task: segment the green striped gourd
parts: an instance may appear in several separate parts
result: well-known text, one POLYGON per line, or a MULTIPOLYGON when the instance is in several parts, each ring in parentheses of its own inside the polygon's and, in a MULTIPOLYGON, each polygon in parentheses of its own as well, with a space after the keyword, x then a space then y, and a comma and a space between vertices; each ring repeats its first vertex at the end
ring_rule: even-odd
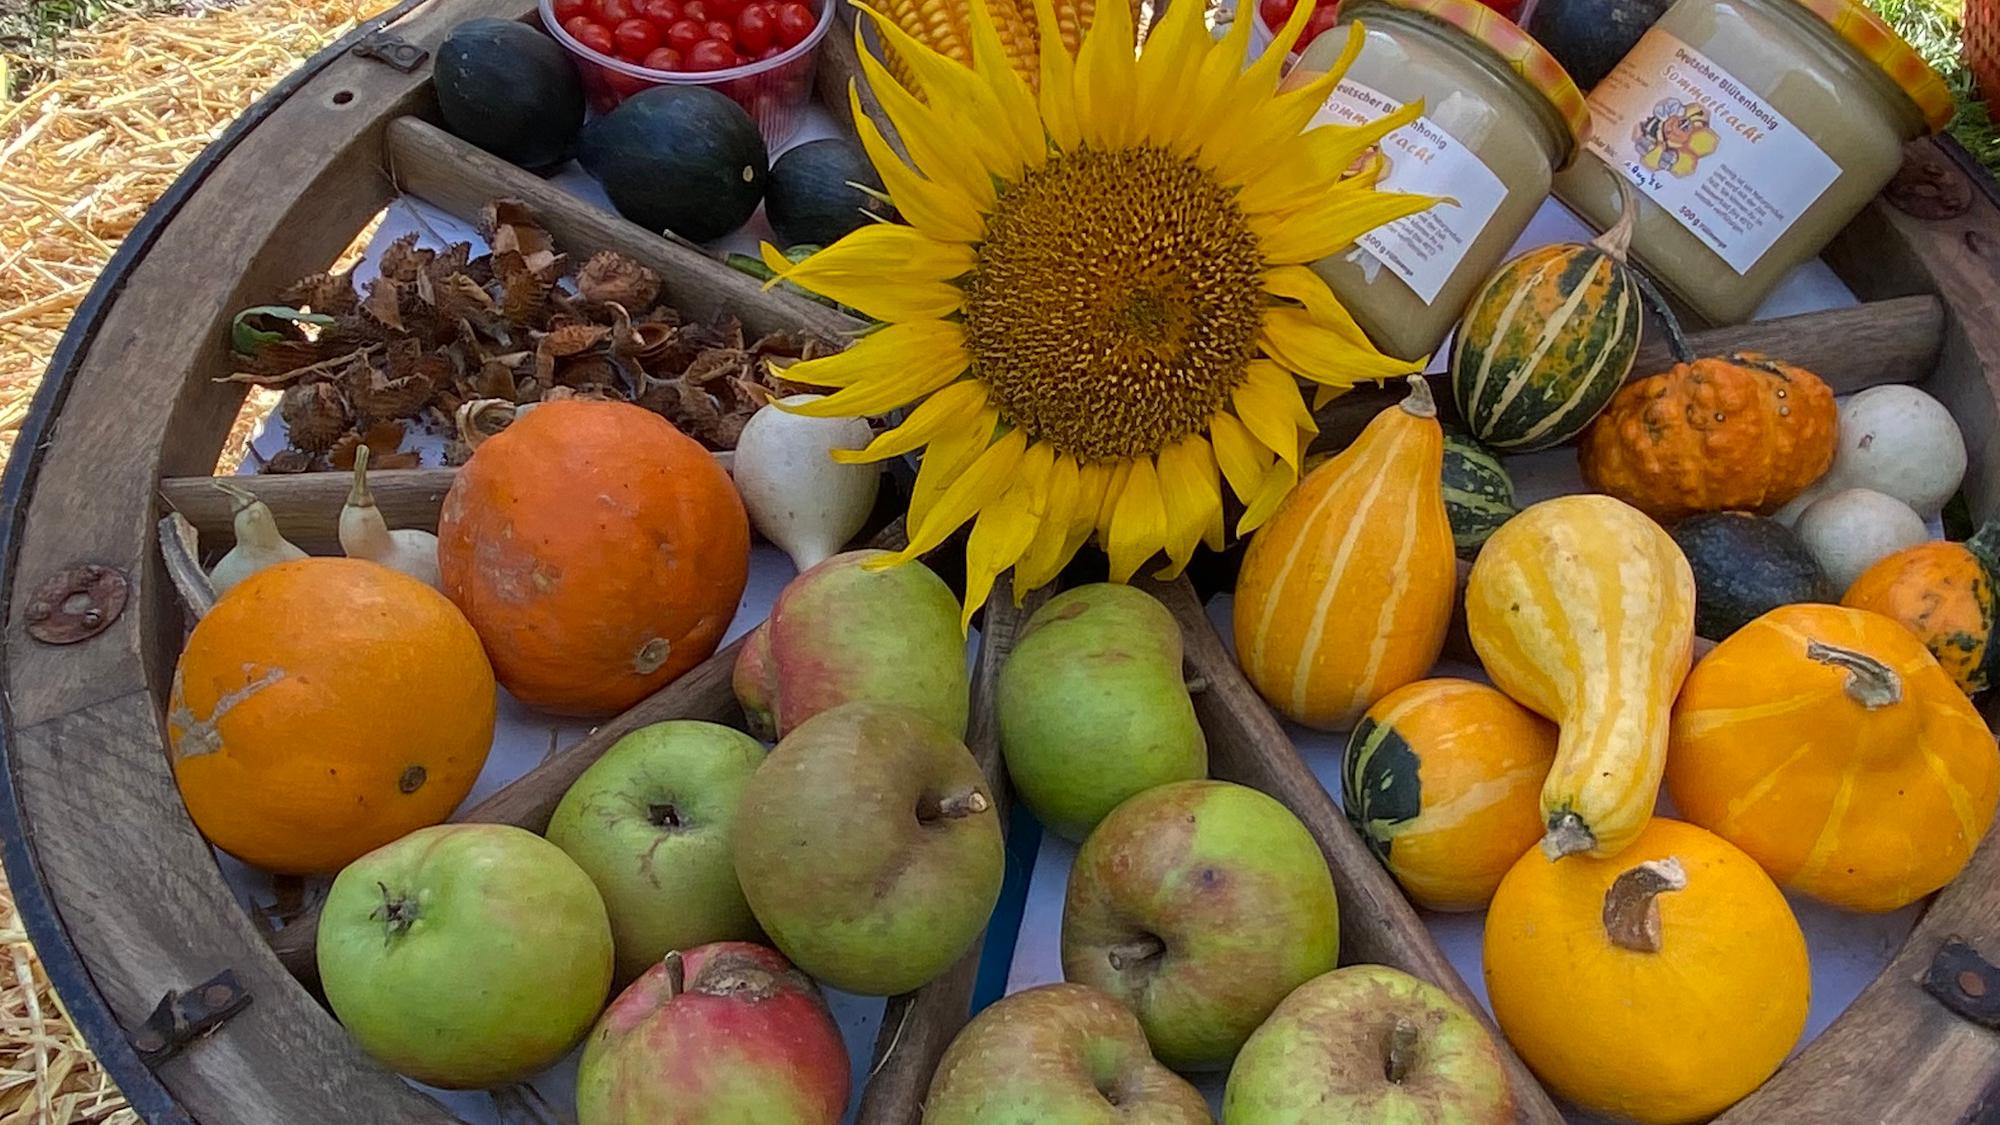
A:
POLYGON ((1472 434, 1486 445, 1503 450, 1525 451, 1552 447, 1580 433, 1607 403, 1631 370, 1641 337, 1643 313, 1640 276, 1624 261, 1634 215, 1630 189, 1620 178, 1625 207, 1617 225, 1590 243, 1566 243, 1534 249, 1505 262, 1474 297, 1459 327, 1449 359, 1453 396, 1472 434))
POLYGON ((1443 494, 1457 555, 1468 559, 1474 556, 1489 536, 1517 512, 1511 477, 1493 453, 1463 434, 1446 431, 1442 472, 1443 494))

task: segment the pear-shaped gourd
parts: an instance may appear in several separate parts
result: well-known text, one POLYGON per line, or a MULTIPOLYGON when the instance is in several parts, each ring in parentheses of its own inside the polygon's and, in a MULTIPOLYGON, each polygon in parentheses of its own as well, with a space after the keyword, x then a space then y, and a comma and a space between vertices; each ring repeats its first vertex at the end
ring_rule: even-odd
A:
POLYGON ((441 589, 437 536, 431 532, 418 529, 390 529, 370 491, 366 473, 369 451, 366 445, 356 447, 353 486, 338 521, 338 536, 343 552, 349 557, 379 563, 441 589))
POLYGON ((765 404, 744 426, 736 447, 731 474, 756 531, 788 554, 801 572, 836 554, 860 530, 874 506, 881 470, 873 464, 844 463, 835 459, 836 451, 864 449, 873 434, 862 419, 809 417, 784 409, 814 402, 823 396, 800 394, 765 404))
POLYGON ((215 486, 234 500, 233 520, 236 543, 209 572, 208 577, 217 598, 258 570, 280 563, 306 557, 306 552, 284 538, 268 505, 246 490, 218 480, 215 486))

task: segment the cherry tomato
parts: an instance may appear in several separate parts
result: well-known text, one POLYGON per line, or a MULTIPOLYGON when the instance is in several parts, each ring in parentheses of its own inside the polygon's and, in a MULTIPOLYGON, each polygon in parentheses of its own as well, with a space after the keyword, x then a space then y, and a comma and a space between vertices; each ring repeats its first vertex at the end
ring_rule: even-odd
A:
POLYGON ((1266 26, 1273 30, 1282 27, 1294 6, 1295 0, 1260 0, 1258 7, 1258 14, 1266 26))
POLYGON ((588 0, 554 0, 552 7, 557 25, 565 25, 576 16, 589 16, 591 12, 588 0))
POLYGON ((760 5, 748 4, 736 15, 735 28, 735 37, 743 50, 761 58, 764 51, 773 44, 773 24, 770 16, 760 5))
POLYGON ((683 57, 680 51, 672 47, 660 47, 645 55, 642 65, 649 69, 664 71, 677 71, 683 69, 683 57))
POLYGON ((712 71, 730 68, 738 65, 738 59, 733 48, 729 43, 716 39, 705 38, 696 44, 686 55, 686 69, 692 71, 712 71))
POLYGON ((665 45, 672 47, 682 52, 684 59, 695 45, 706 37, 705 29, 701 23, 691 18, 684 18, 673 23, 666 31, 664 38, 665 45))
POLYGON ((702 0, 709 20, 733 21, 742 6, 743 0, 702 0))
POLYGON ((705 25, 711 17, 707 8, 706 0, 683 0, 683 17, 705 25))
POLYGON ((656 24, 663 34, 666 28, 683 17, 680 0, 644 0, 641 4, 641 15, 656 24))
POLYGON ((635 61, 642 59, 650 52, 661 45, 661 32, 653 23, 640 17, 620 22, 613 30, 613 40, 620 57, 635 61))
POLYGON ((705 37, 717 39, 735 49, 734 28, 730 23, 717 19, 709 19, 704 26, 705 37))
POLYGON ((764 48, 757 53, 755 57, 756 61, 766 61, 783 53, 785 48, 774 44, 764 48))
POLYGON ((584 16, 578 16, 565 23, 564 30, 580 43, 591 50, 604 55, 616 55, 613 38, 610 30, 584 16))
POLYGON ((777 41, 787 47, 795 45, 802 41, 809 35, 817 21, 811 9, 799 0, 790 0, 779 6, 776 14, 775 29, 777 41))
POLYGON ((596 12, 595 20, 609 29, 639 14, 632 0, 591 0, 596 12))
POLYGON ((604 73, 605 80, 610 89, 622 99, 651 88, 654 84, 640 77, 606 69, 604 73))

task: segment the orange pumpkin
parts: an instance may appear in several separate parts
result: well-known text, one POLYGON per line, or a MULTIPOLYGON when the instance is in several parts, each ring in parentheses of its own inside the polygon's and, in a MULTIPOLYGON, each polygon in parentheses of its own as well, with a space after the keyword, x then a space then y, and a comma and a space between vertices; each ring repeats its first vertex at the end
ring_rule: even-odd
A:
POLYGON ((1456 555, 1441 482, 1444 442, 1428 383, 1413 376, 1408 398, 1380 412, 1350 446, 1308 473, 1254 536, 1244 558, 1235 593, 1233 618, 1237 655, 1247 678, 1276 710, 1302 724, 1322 729, 1349 729, 1368 707, 1391 691, 1426 674, 1439 656, 1455 597, 1456 555))
POLYGON ((1839 420, 1831 389, 1809 370, 1748 352, 1693 360, 1675 335, 1680 362, 1668 372, 1627 383, 1592 424, 1579 447, 1580 469, 1590 487, 1623 500, 1665 524, 1702 511, 1745 510, 1768 514, 1796 496, 1826 472, 1833 459, 1839 420))
POLYGON ((2000 750, 1978 713, 1920 641, 1894 620, 1862 609, 1797 603, 1772 610, 1729 637, 1695 666, 1686 681, 1672 720, 1666 781, 1682 815, 1728 839, 1758 860, 1781 884, 1845 908, 1866 911, 1895 910, 1946 884, 1963 867, 1992 822, 2000 795, 2000 750))
POLYGON ((314 556, 260 570, 235 587, 197 625, 179 657, 166 722, 174 774, 192 820, 211 842, 253 866, 288 874, 330 873, 377 847, 447 818, 468 792, 486 761, 495 725, 495 679, 474 630, 446 598, 421 581, 368 561, 314 556))
POLYGON ((444 590, 476 627, 504 687, 531 706, 562 714, 596 715, 622 711, 713 653, 734 614, 748 574, 749 529, 743 504, 712 454, 657 414, 624 403, 568 400, 540 404, 479 446, 446 495, 439 530, 439 560, 444 590))
POLYGON ((1843 605, 1879 613, 1897 620, 1918 637, 1967 696, 1983 691, 1993 683, 2000 664, 2000 645, 1993 644, 1996 621, 1995 573, 2000 570, 2000 521, 1989 523, 1964 544, 1932 539, 1882 558, 1854 580, 1841 599, 1843 605))

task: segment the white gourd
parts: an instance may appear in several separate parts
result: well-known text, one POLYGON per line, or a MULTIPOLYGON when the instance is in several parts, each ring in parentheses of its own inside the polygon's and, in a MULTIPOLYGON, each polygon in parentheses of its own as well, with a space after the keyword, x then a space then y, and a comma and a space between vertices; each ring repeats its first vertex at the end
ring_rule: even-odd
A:
POLYGON ((373 499, 366 473, 369 451, 366 445, 356 447, 353 486, 338 520, 338 536, 343 552, 349 557, 376 562, 418 579, 436 588, 441 588, 437 537, 431 532, 418 529, 391 529, 373 499))
POLYGON ((272 565, 306 557, 306 552, 284 538, 269 507, 250 492, 223 481, 215 481, 216 487, 232 498, 235 543, 207 574, 215 595, 219 597, 251 575, 272 565))
POLYGON ((1924 519, 1934 519, 1961 484, 1968 462, 1962 431, 1946 408, 1929 394, 1908 385, 1884 385, 1863 390, 1840 403, 1835 459, 1825 475, 1776 514, 1780 522, 1793 525, 1803 511, 1821 498, 1846 488, 1865 488, 1900 500, 1924 519))
POLYGON ((801 394, 766 404, 745 423, 736 448, 731 472, 750 519, 760 534, 786 552, 801 571, 839 552, 863 526, 875 503, 881 470, 874 464, 840 464, 831 458, 832 451, 861 449, 871 442, 872 432, 862 419, 804 417, 780 409, 779 404, 793 406, 823 397, 801 394))
POLYGON ((1820 564, 1837 591, 1845 591, 1870 565, 1891 554, 1931 538, 1924 519, 1899 499, 1869 489, 1849 488, 1824 496, 1806 508, 1794 527, 1804 545, 1820 564))

